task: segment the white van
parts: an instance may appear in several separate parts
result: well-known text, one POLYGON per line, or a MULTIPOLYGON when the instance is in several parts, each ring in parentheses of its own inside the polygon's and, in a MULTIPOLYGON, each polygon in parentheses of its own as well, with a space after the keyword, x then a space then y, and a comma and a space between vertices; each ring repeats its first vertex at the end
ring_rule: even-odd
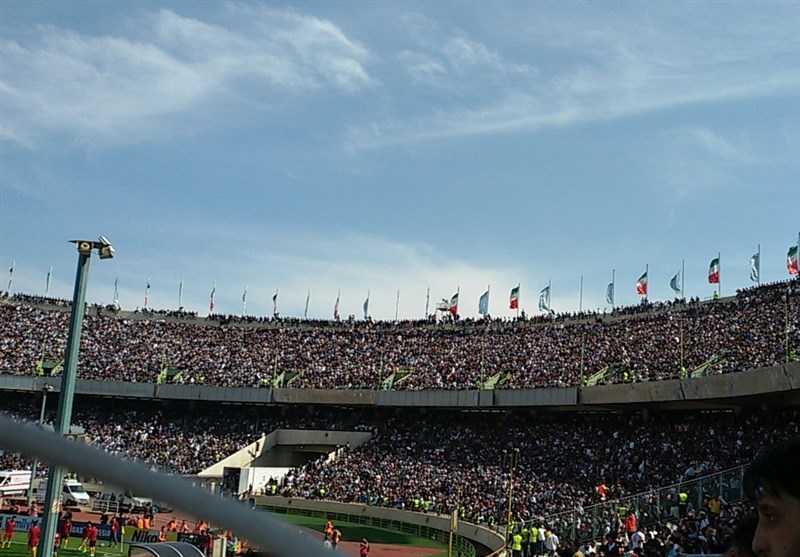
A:
POLYGON ((0 496, 5 496, 25 493, 30 488, 31 482, 31 471, 15 470, 0 471, 0 496))
MULTIPOLYGON (((61 498, 63 506, 90 506, 90 497, 79 481, 72 479, 64 479, 62 482, 62 491, 61 498)), ((47 487, 47 479, 40 481, 37 491, 37 500, 43 501, 46 495, 47 487)))

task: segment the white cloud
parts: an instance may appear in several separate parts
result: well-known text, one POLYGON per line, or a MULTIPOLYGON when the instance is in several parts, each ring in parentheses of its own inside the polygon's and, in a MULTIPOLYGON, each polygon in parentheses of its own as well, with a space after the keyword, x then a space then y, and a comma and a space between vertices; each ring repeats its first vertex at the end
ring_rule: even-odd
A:
MULTIPOLYGON (((271 313, 271 297, 279 287, 280 312, 287 316, 302 317, 307 292, 311 292, 310 317, 330 318, 337 292, 341 291, 341 315, 355 314, 360 317, 362 305, 369 290, 371 315, 378 319, 394 319, 397 289, 400 293, 399 314, 401 318, 419 318, 425 313, 426 289, 430 286, 430 311, 436 302, 460 289, 463 316, 477 316, 478 298, 492 284, 491 312, 499 317, 515 314, 507 306, 507 297, 511 287, 521 280, 522 269, 478 263, 440 251, 427 244, 402 242, 379 236, 344 231, 320 234, 295 230, 266 230, 258 228, 171 223, 167 228, 175 247, 166 251, 157 247, 134 261, 126 252, 125 241, 115 243, 119 256, 114 262, 121 285, 121 304, 129 309, 141 304, 142 290, 148 277, 152 280, 151 298, 154 305, 174 307, 179 279, 185 277, 184 305, 205 314, 212 282, 217 282, 217 303, 221 312, 236 313, 241 312, 243 287, 248 284, 248 312, 260 315, 271 313), (190 239, 205 246, 202 254, 183 252, 178 248, 190 239)), ((104 300, 110 299, 113 288, 113 277, 98 295, 104 300)), ((527 298, 524 305, 533 307, 533 301, 527 298)), ((158 224, 151 233, 159 236, 158 224)))
POLYGON ((425 54, 408 50, 404 50, 398 54, 398 60, 404 64, 406 72, 417 82, 434 83, 438 82, 447 73, 442 63, 435 59, 425 54))
POLYGON ((32 40, 5 39, 2 44, 3 139, 27 145, 53 132, 63 132, 81 142, 135 141, 165 129, 181 127, 168 119, 176 116, 197 115, 200 108, 210 106, 235 108, 237 100, 249 97, 260 102, 327 88, 351 94, 375 83, 364 66, 370 54, 330 22, 311 17, 258 9, 232 16, 248 19, 224 23, 208 23, 163 10, 141 22, 137 38, 84 34, 51 26, 38 27, 32 40))
POLYGON ((724 160, 741 163, 753 163, 759 160, 745 144, 743 140, 739 140, 737 143, 708 128, 700 127, 685 130, 685 132, 693 144, 697 145, 709 154, 724 160))
POLYGON ((406 71, 419 78, 436 61, 445 71, 437 72, 436 84, 444 93, 425 114, 397 115, 349 128, 344 135, 349 150, 370 149, 442 138, 521 131, 623 118, 685 105, 794 94, 800 89, 795 59, 800 46, 794 25, 770 26, 770 40, 763 40, 764 29, 757 24, 712 35, 701 25, 694 27, 670 27, 669 18, 657 25, 642 16, 632 16, 623 21, 597 22, 592 18, 574 18, 561 27, 559 18, 531 28, 521 49, 501 54, 459 31, 446 38, 422 44, 412 55, 404 54, 400 60, 406 63, 406 71), (538 62, 535 68, 526 61, 520 50, 538 62), (465 92, 455 104, 452 91, 465 92))

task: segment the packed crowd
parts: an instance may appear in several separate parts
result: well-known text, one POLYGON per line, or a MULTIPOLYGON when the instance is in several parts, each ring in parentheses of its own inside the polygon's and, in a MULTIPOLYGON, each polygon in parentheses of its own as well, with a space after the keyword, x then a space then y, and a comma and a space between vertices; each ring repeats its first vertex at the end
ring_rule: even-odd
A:
MULTIPOLYGON (((72 424, 83 427, 91 443, 107 451, 132 457, 175 474, 195 474, 278 427, 372 431, 371 442, 344 452, 333 463, 314 462, 288 476, 283 493, 312 498, 326 498, 411 509, 441 511, 463 506, 466 518, 478 522, 499 521, 506 504, 508 476, 514 460, 514 515, 523 520, 646 491, 746 463, 759 448, 799 433, 800 415, 793 409, 767 414, 702 413, 652 416, 645 420, 639 415, 584 415, 527 417, 498 414, 431 412, 389 417, 381 412, 321 410, 311 414, 304 409, 288 411, 222 406, 165 409, 146 402, 96 402, 76 405, 72 424), (698 421, 704 424, 702 440, 696 436, 698 421)), ((36 419, 36 398, 3 396, 2 407, 17 418, 36 419)), ((21 468, 18 455, 3 455, 1 468, 21 468)), ((45 419, 54 417, 53 407, 45 419)))
MULTIPOLYGON (((91 443, 109 452, 128 456, 175 474, 195 474, 278 427, 372 431, 372 439, 361 446, 342 450, 337 458, 327 463, 325 456, 289 473, 280 486, 281 495, 318 499, 327 499, 435 513, 457 510, 464 520, 496 526, 506 523, 510 480, 513 472, 512 521, 567 531, 575 528, 606 532, 621 528, 616 500, 746 464, 763 448, 800 434, 800 410, 790 409, 733 413, 724 412, 641 414, 514 415, 434 411, 399 414, 374 411, 243 408, 217 405, 201 407, 164 407, 148 402, 79 399, 72 422, 84 428, 91 443)), ((656 515, 665 526, 655 528, 661 541, 701 547, 709 523, 705 521, 714 497, 726 498, 740 476, 732 475, 726 480, 701 485, 702 505, 693 492, 687 510, 679 507, 680 486, 665 494, 658 505, 639 501, 635 506, 640 521, 656 515)), ((36 397, 32 395, 2 395, 2 408, 17 418, 36 419, 36 397)), ((0 469, 25 468, 25 459, 13 454, 0 455, 0 469)), ((724 516, 726 528, 736 516, 734 506, 724 516)))
MULTIPOLYGON (((403 370, 413 372, 396 389, 474 389, 498 372, 508 372, 508 379, 500 388, 523 388, 579 385, 585 377, 608 366, 617 371, 608 380, 656 380, 678 377, 708 362, 715 362, 708 373, 722 373, 778 365, 796 356, 800 340, 800 281, 796 280, 739 292, 731 301, 653 305, 650 310, 628 316, 594 316, 589 319, 556 320, 545 323, 488 320, 465 325, 419 323, 412 326, 405 324, 358 322, 321 326, 311 323, 226 323, 216 320, 195 320, 167 314, 118 314, 99 309, 86 313, 78 374, 81 378, 133 382, 154 382, 165 366, 182 370, 176 381, 195 384, 255 387, 269 386, 282 371, 299 372, 291 387, 377 389, 390 374, 403 370)), ((43 357, 63 358, 69 315, 65 310, 14 300, 0 303, 0 374, 31 374, 43 357)))

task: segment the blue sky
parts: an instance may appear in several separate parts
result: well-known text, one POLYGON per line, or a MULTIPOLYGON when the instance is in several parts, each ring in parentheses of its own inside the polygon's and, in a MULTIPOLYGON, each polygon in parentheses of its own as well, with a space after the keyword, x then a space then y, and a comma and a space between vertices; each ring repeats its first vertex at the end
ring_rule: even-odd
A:
POLYGON ((551 280, 553 310, 577 310, 584 275, 583 308, 605 308, 605 289, 615 269, 617 305, 638 303, 634 282, 649 264, 651 300, 670 299, 669 281, 685 261, 685 295, 707 297, 715 290, 705 279, 710 260, 721 252, 723 296, 749 284, 749 259, 760 242, 762 282, 786 279, 785 255, 800 231, 800 8, 797 2, 568 2, 315 2, 287 3, 139 2, 0 2, 0 279, 4 290, 14 261, 13 292, 44 293, 48 268, 53 267, 50 295, 71 298, 77 257, 68 240, 108 236, 118 250, 114 261, 92 261, 88 301, 111 303, 116 276, 123 309, 141 307, 148 278, 150 307, 176 308, 182 278, 184 306, 205 315, 214 281, 219 312, 240 313, 246 285, 248 314, 268 315, 276 288, 281 315, 301 316, 310 290, 309 317, 330 318, 340 290, 342 315, 359 315, 368 291, 373 318, 393 319, 398 288, 400 317, 422 317, 428 286, 432 303, 461 289, 461 315, 476 316, 479 295, 491 284, 490 314, 509 317, 508 291, 521 282, 521 307, 535 315, 538 292, 551 280))

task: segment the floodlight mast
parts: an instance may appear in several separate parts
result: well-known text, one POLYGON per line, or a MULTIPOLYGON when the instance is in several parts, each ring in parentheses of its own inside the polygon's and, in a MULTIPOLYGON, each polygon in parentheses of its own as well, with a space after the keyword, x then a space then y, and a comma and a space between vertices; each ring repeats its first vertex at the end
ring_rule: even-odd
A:
MULTIPOLYGON (((114 252, 113 245, 102 235, 98 241, 80 240, 72 240, 78 251, 78 263, 73 296, 66 351, 56 419, 54 423, 54 432, 62 436, 66 435, 70 429, 81 334, 84 315, 85 297, 88 280, 88 274, 92 251, 97 250, 101 259, 113 258, 114 252)), ((43 512, 43 527, 37 553, 41 557, 52 557, 55 536, 58 525, 63 477, 69 471, 59 465, 49 467, 46 495, 43 512)))

